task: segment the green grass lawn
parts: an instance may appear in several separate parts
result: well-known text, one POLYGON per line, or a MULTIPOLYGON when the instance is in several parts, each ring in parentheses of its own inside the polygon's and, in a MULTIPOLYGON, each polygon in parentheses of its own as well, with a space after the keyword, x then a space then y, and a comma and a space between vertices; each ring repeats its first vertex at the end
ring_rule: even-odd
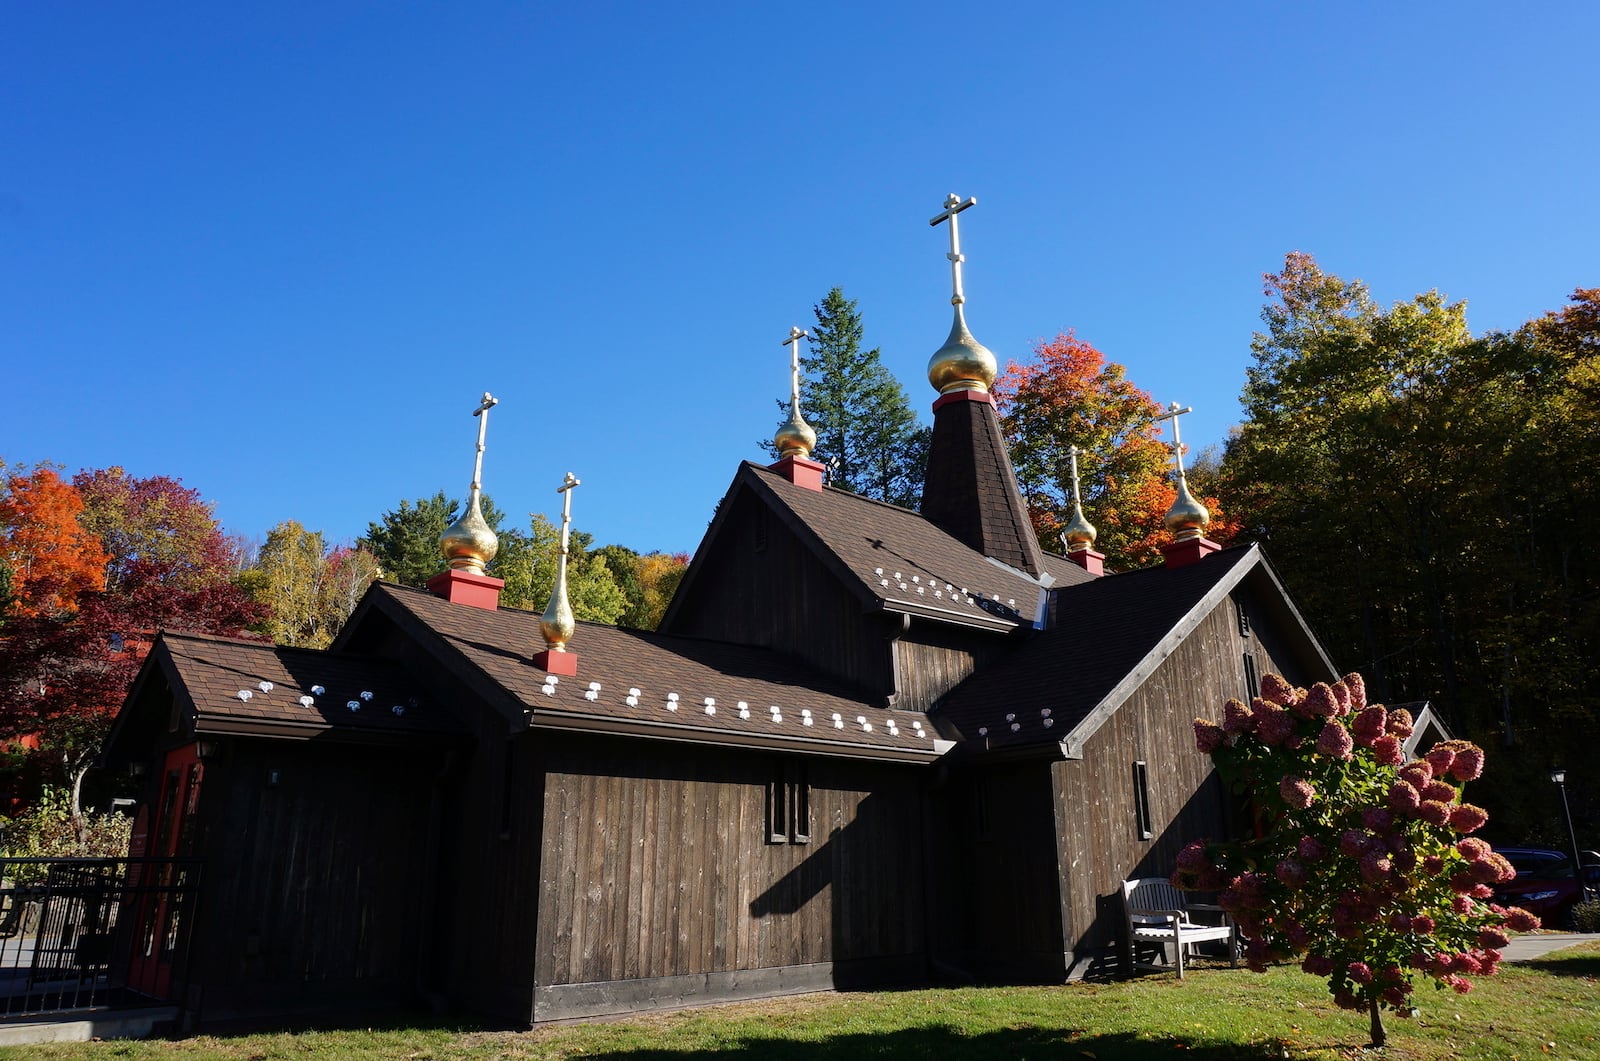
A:
POLYGON ((265 1061, 269 1059, 610 1059, 636 1061, 767 1059, 774 1061, 843 1061, 856 1058, 1021 1061, 1032 1059, 1246 1059, 1382 1057, 1396 1061, 1444 1061, 1448 1059, 1600 1059, 1600 943, 1588 943, 1477 981, 1467 997, 1422 988, 1419 1019, 1386 1018, 1390 1045, 1381 1052, 1367 1052, 1367 1016, 1334 1008, 1321 982, 1289 967, 1263 974, 1202 966, 1181 983, 1168 974, 1124 982, 1029 988, 980 988, 818 995, 731 1005, 610 1022, 543 1027, 529 1032, 482 1031, 430 1024, 351 1030, 324 1030, 163 1041, 68 1044, 0 1049, 0 1058, 166 1058, 265 1061))

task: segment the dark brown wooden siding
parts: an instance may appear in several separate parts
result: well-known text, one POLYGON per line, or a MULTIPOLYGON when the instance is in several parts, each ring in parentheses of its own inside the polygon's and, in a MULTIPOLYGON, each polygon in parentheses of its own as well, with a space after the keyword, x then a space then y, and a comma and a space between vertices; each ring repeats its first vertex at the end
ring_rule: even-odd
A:
POLYGON ((1092 972, 1121 935, 1120 881, 1136 877, 1169 875, 1180 847, 1196 838, 1221 836, 1226 828, 1223 798, 1208 758, 1196 751, 1191 723, 1197 717, 1219 718, 1222 700, 1242 693, 1244 638, 1240 635, 1233 604, 1224 600, 1086 743, 1083 758, 1053 765, 1065 947, 1075 955, 1074 974, 1092 972), (1134 762, 1146 762, 1153 838, 1140 837, 1136 813, 1134 762))
POLYGON ((405 780, 428 777, 431 754, 426 750, 240 739, 206 765, 199 796, 203 833, 196 849, 207 856, 197 939, 196 981, 204 985, 199 1017, 206 1020, 303 1008, 403 1006, 415 1001, 424 900, 429 785, 405 780))
POLYGON ((765 815, 767 788, 780 761, 777 756, 566 736, 550 743, 543 824, 545 870, 538 883, 540 938, 532 955, 539 985, 593 984, 917 956, 923 940, 922 813, 917 770, 826 760, 796 760, 809 779, 811 842, 775 844, 768 841, 765 815))
POLYGON ((1015 642, 1003 634, 914 620, 905 635, 894 642, 895 664, 899 690, 895 708, 926 713, 938 699, 972 674, 976 668, 1015 649, 1015 642))
POLYGON ((864 611, 861 600, 842 585, 836 575, 768 508, 746 491, 733 498, 717 555, 696 560, 718 574, 695 580, 693 600, 663 632, 773 648, 801 658, 826 674, 886 697, 894 691, 890 635, 894 630, 881 615, 864 611))

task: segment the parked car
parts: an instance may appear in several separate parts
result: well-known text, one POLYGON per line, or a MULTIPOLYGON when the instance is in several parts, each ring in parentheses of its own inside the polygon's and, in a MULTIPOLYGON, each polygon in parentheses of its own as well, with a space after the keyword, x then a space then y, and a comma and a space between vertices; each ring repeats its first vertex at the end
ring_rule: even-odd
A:
MULTIPOLYGON (((1517 872, 1516 879, 1498 886, 1494 900, 1503 905, 1520 907, 1540 917, 1546 928, 1564 928, 1571 919, 1572 907, 1583 898, 1583 882, 1574 872, 1572 860, 1568 855, 1549 849, 1509 847, 1495 850, 1509 860, 1517 872)), ((1600 867, 1586 867, 1585 876, 1600 877, 1600 867)))

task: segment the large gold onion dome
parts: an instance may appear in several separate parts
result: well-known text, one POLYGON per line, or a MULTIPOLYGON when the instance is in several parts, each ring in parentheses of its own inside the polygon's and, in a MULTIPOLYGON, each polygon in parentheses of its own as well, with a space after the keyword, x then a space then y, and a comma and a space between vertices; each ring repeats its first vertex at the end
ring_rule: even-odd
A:
POLYGON ((807 459, 815 447, 818 436, 802 416, 797 402, 791 404, 789 416, 779 427, 775 433, 774 440, 780 459, 789 458, 807 459))
POLYGON ((968 390, 987 392, 997 375, 998 369, 997 359, 991 351, 976 340, 967 327, 961 305, 957 303, 952 328, 946 342, 930 358, 927 371, 930 384, 942 394, 968 390))
POLYGON ((439 539, 440 548, 451 569, 462 570, 472 574, 483 575, 487 564, 497 555, 499 539, 483 517, 478 495, 474 492, 467 512, 447 527, 439 539))
POLYGON ((1184 541, 1202 537, 1210 521, 1209 511, 1190 492, 1185 479, 1180 476, 1178 483, 1177 497, 1165 517, 1164 522, 1167 529, 1173 532, 1177 540, 1184 541))
POLYGON ((1066 551, 1070 553, 1082 552, 1092 548, 1097 537, 1097 530, 1085 517, 1079 505, 1075 503, 1073 517, 1061 533, 1061 539, 1066 551))

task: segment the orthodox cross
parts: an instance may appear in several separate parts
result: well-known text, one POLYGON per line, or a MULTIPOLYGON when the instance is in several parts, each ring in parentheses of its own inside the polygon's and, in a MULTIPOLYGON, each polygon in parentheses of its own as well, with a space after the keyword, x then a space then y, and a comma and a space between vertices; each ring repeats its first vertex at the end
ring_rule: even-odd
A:
POLYGON ((480 491, 481 469, 485 445, 488 411, 500 401, 485 391, 479 406, 473 412, 474 417, 480 418, 476 448, 476 455, 473 476, 470 486, 472 493, 476 494, 480 491))
POLYGON ((1179 431, 1179 416, 1193 412, 1192 407, 1181 407, 1177 402, 1173 402, 1164 413, 1154 417, 1155 423, 1171 419, 1174 439, 1173 448, 1177 481, 1182 482, 1184 478, 1181 441, 1179 431))
POLYGON ((560 556, 564 560, 568 554, 571 499, 571 491, 582 483, 570 470, 565 476, 562 485, 557 488, 557 492, 564 495, 563 506, 560 556))
POLYGON ((790 346, 791 356, 791 385, 792 409, 798 409, 800 384, 799 343, 801 339, 809 340, 811 337, 809 332, 792 325, 789 337, 782 341, 780 345, 790 346))
POLYGON ((961 263, 965 260, 960 251, 957 214, 976 204, 975 196, 963 200, 952 192, 946 198, 943 211, 930 220, 930 226, 936 226, 948 219, 950 227, 950 239, 951 249, 946 255, 952 266, 953 295, 951 300, 953 305, 961 305, 965 301, 962 285, 961 263))
POLYGON ((1085 452, 1074 445, 1069 446, 1070 471, 1072 482, 1074 507, 1079 507, 1081 503, 1081 493, 1079 479, 1078 456, 1085 452))

